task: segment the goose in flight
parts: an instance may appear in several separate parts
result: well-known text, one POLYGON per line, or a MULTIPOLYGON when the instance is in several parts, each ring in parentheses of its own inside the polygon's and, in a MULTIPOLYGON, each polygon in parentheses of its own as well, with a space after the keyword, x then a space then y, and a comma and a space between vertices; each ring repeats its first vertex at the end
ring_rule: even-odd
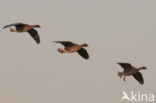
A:
POLYGON ((143 85, 144 84, 144 80, 142 74, 138 71, 142 70, 146 70, 147 68, 145 66, 138 68, 133 67, 130 63, 117 63, 125 70, 123 72, 119 72, 118 74, 120 77, 120 79, 123 75, 123 79, 125 82, 125 77, 128 76, 132 75, 139 83, 143 85))
POLYGON ((3 29, 8 28, 14 26, 16 27, 14 28, 10 28, 10 31, 13 32, 20 32, 18 33, 24 32, 28 32, 31 36, 36 42, 38 45, 40 42, 40 38, 38 34, 38 32, 33 28, 40 28, 40 26, 38 25, 31 25, 20 23, 12 23, 14 24, 10 24, 3 27, 3 29))
POLYGON ((55 43, 59 43, 63 45, 65 47, 63 48, 59 48, 58 51, 59 52, 62 54, 65 53, 71 53, 76 52, 82 57, 85 59, 89 59, 89 54, 88 54, 86 49, 84 49, 84 47, 88 47, 88 45, 86 43, 81 45, 76 44, 71 42, 72 41, 54 41, 55 43))

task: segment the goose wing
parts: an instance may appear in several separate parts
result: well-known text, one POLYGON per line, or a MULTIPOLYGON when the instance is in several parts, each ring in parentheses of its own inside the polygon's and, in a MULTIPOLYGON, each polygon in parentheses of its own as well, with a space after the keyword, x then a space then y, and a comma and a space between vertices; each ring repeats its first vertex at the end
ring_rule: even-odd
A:
POLYGON ((22 23, 12 23, 14 24, 10 24, 3 27, 3 29, 13 26, 17 27, 18 26, 24 26, 24 24, 22 23))
POLYGON ((133 76, 139 83, 143 85, 144 84, 144 80, 142 74, 140 72, 136 72, 138 73, 133 74, 133 76))
POLYGON ((40 42, 40 38, 37 31, 35 29, 31 29, 27 31, 36 42, 38 45, 40 42))
POLYGON ((82 48, 81 49, 77 51, 79 55, 85 59, 89 59, 89 55, 86 49, 82 48))
POLYGON ((66 47, 69 47, 74 45, 75 44, 70 41, 53 41, 56 43, 60 43, 66 47))
POLYGON ((129 63, 118 63, 125 71, 128 70, 132 69, 133 68, 131 64, 129 63))

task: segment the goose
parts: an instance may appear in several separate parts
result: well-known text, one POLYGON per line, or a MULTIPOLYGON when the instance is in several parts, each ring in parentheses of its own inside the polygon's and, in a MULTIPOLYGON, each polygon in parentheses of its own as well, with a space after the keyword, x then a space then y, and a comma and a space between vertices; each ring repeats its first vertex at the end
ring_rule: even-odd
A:
POLYGON ((30 25, 22 23, 12 23, 14 24, 10 24, 3 27, 3 29, 11 27, 11 26, 15 26, 15 28, 10 28, 10 31, 13 32, 20 32, 18 33, 24 32, 28 32, 31 36, 36 42, 38 45, 40 42, 40 38, 38 34, 38 32, 33 28, 40 28, 40 25, 30 25))
POLYGON ((54 41, 55 43, 59 43, 63 45, 65 47, 63 48, 59 48, 58 51, 59 52, 62 54, 65 53, 71 53, 78 52, 79 55, 85 59, 89 59, 89 54, 88 54, 86 49, 84 49, 84 47, 88 47, 89 46, 85 43, 81 45, 76 44, 71 42, 72 41, 54 41))
POLYGON ((138 71, 142 70, 146 70, 147 68, 145 66, 139 67, 141 68, 137 68, 133 67, 130 63, 117 63, 125 70, 123 72, 119 72, 118 74, 120 77, 121 79, 123 75, 123 80, 125 81, 126 76, 130 76, 131 74, 142 86, 144 84, 144 80, 142 74, 138 71))

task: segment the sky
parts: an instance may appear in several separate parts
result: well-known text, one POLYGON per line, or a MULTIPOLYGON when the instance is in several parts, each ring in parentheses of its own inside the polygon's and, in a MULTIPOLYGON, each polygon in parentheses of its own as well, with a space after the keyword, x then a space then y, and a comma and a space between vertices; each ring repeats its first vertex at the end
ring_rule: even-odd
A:
POLYGON ((131 91, 145 93, 151 93, 156 95, 156 84, 154 79, 156 71, 156 46, 155 48, 156 40, 156 5, 156 0, 11 0, 0 0, 0 7, 1 16, 0 23, 0 70, 0 102, 3 103, 121 103, 122 91, 131 92, 131 91), (57 49, 64 46, 52 42, 59 40, 68 40, 80 44, 86 43, 90 46, 86 48, 90 56, 90 59, 85 60, 76 53, 68 54, 61 54, 57 52, 57 49), (34 40, 30 37, 28 33, 12 33, 7 29, 1 29, 6 25, 17 22, 22 22, 28 24, 38 24, 42 27, 37 30, 41 39, 41 43, 37 45, 34 40), (146 66, 149 70, 140 71, 143 75, 145 83, 144 85, 140 85, 133 77, 127 77, 125 82, 117 76, 118 71, 124 71, 117 63, 120 62, 127 62, 136 67, 146 66))

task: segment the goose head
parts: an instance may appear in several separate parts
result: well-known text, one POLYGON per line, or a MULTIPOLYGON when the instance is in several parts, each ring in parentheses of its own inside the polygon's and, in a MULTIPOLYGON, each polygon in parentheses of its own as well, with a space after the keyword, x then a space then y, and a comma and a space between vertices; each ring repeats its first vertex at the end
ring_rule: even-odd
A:
POLYGON ((34 28, 41 28, 41 26, 39 25, 33 25, 34 28))
POLYGON ((84 47, 88 47, 88 44, 85 43, 81 45, 84 47))
POLYGON ((147 70, 147 67, 143 66, 143 67, 138 68, 138 70, 147 70))

